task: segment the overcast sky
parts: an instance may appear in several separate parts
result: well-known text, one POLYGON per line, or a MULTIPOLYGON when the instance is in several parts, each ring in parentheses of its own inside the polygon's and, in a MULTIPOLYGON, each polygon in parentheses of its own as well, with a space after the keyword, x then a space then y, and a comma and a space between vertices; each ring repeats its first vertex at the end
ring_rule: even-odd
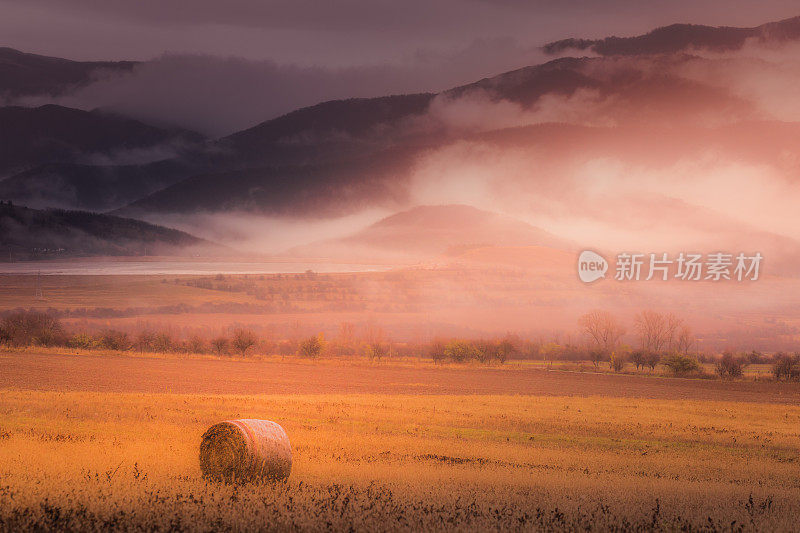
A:
POLYGON ((0 0, 0 44, 29 52, 81 60, 156 59, 127 76, 92 85, 56 103, 81 108, 111 108, 144 120, 182 126, 214 136, 228 134, 299 107, 330 99, 441 90, 550 59, 539 52, 539 45, 570 36, 596 38, 612 35, 636 35, 677 21, 720 25, 751 26, 800 15, 796 0, 657 0, 147 0, 0 0))
POLYGON ((227 0, 0 0, 0 33, 3 45, 30 51, 77 59, 149 59, 164 52, 199 53, 271 60, 302 65, 361 65, 419 61, 487 47, 502 55, 515 46, 524 49, 551 40, 571 36, 598 36, 636 34, 671 22, 691 22, 718 25, 754 25, 800 14, 796 0, 667 0, 227 0))

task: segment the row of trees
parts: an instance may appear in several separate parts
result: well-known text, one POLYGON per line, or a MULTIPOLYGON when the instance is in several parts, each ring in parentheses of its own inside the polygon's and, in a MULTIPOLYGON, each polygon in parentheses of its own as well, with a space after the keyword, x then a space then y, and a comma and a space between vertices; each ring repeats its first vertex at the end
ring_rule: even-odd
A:
POLYGON ((621 342, 627 330, 616 317, 607 311, 596 310, 580 316, 578 323, 589 344, 589 358, 596 367, 603 361, 608 361, 615 371, 621 371, 628 360, 638 369, 648 367, 652 370, 660 363, 677 375, 691 374, 700 370, 700 366, 696 359, 690 357, 690 353, 696 342, 691 330, 679 317, 670 313, 664 314, 649 310, 638 313, 634 319, 634 331, 638 346, 635 351, 621 342))
POLYGON ((57 317, 47 313, 36 311, 18 311, 5 315, 0 322, 0 342, 14 347, 33 346, 64 346, 69 348, 89 350, 136 351, 143 353, 186 353, 246 356, 256 350, 262 353, 287 355, 294 354, 309 358, 316 358, 322 355, 339 355, 360 353, 377 360, 392 354, 392 347, 379 327, 368 327, 363 340, 359 343, 356 338, 352 327, 345 328, 344 337, 337 342, 327 343, 322 336, 312 336, 294 341, 287 340, 272 342, 260 337, 249 328, 234 328, 228 335, 219 335, 208 339, 195 335, 185 339, 180 339, 166 331, 142 330, 135 334, 112 329, 108 329, 94 333, 82 332, 71 334, 66 331, 57 317))
MULTIPOLYGON (((687 375, 701 372, 702 368, 692 351, 696 344, 696 340, 690 329, 683 320, 673 314, 664 314, 649 310, 638 313, 634 319, 634 332, 639 348, 632 350, 621 342, 626 332, 625 328, 617 318, 607 311, 595 310, 580 317, 578 322, 590 345, 589 357, 596 367, 603 361, 608 361, 613 369, 619 371, 628 359, 637 369, 649 367, 652 371, 660 363, 675 375, 687 375)), ((748 354, 723 353, 714 366, 716 374, 723 379, 735 379, 742 376, 747 365, 760 363, 771 362, 774 377, 778 380, 800 380, 800 355, 779 353, 768 359, 760 352, 753 351, 748 354)))
POLYGON ((436 340, 429 345, 427 353, 435 362, 449 361, 459 363, 474 361, 485 363, 496 362, 502 364, 519 351, 510 338, 500 340, 475 340, 455 339, 450 341, 436 340))
MULTIPOLYGON (((584 347, 569 344, 562 346, 552 342, 534 342, 510 335, 500 339, 438 339, 425 344, 391 343, 381 328, 369 325, 357 335, 353 324, 341 324, 339 335, 329 342, 321 335, 298 337, 293 340, 269 341, 247 328, 235 328, 225 335, 203 338, 196 335, 180 338, 167 332, 144 329, 134 334, 111 329, 93 333, 67 333, 57 318, 49 314, 36 311, 19 311, 7 314, 0 321, 0 343, 16 346, 63 346, 85 350, 97 349, 162 353, 187 353, 246 356, 253 353, 295 355, 311 359, 321 357, 359 354, 376 360, 395 355, 410 356, 426 355, 436 362, 456 362, 503 363, 512 358, 530 358, 536 356, 546 360, 591 361, 596 367, 605 362, 616 371, 621 371, 629 363, 640 369, 654 369, 660 364, 677 376, 701 372, 698 355, 690 352, 695 343, 690 331, 681 320, 671 315, 663 315, 650 311, 638 314, 633 327, 640 345, 634 350, 620 342, 626 330, 609 312, 597 311, 582 316, 579 321, 587 341, 584 347)), ((781 380, 800 380, 800 355, 778 353, 769 357, 755 351, 745 354, 725 353, 714 361, 716 373, 723 379, 740 378, 748 364, 772 363, 774 378, 781 380)))
MULTIPOLYGON (((682 319, 671 313, 665 314, 647 310, 636 315, 634 321, 634 329, 641 352, 658 354, 668 352, 687 354, 695 347, 696 340, 691 330, 682 319)), ((612 353, 621 346, 621 340, 627 330, 616 317, 607 311, 595 310, 580 317, 578 323, 582 330, 588 338, 594 349, 606 354, 612 353)))
MULTIPOLYGON (((353 324, 343 324, 336 341, 327 343, 322 335, 311 336, 294 341, 269 342, 258 337, 252 330, 245 328, 236 328, 228 335, 221 335, 208 339, 193 335, 187 339, 177 339, 168 332, 144 330, 135 334, 109 329, 94 333, 83 332, 71 334, 66 332, 57 318, 49 314, 36 311, 20 311, 5 315, 0 323, 0 342, 17 347, 34 345, 41 346, 62 346, 83 350, 100 349, 119 351, 135 351, 151 353, 211 353, 219 355, 246 355, 257 349, 263 353, 294 354, 311 359, 326 355, 351 355, 357 353, 373 359, 380 359, 398 353, 397 346, 388 341, 384 332, 380 327, 370 326, 357 338, 353 324)), ((519 342, 511 338, 500 340, 437 340, 425 345, 406 345, 405 354, 417 354, 426 353, 435 361, 466 362, 470 361, 502 363, 519 352, 519 342)))

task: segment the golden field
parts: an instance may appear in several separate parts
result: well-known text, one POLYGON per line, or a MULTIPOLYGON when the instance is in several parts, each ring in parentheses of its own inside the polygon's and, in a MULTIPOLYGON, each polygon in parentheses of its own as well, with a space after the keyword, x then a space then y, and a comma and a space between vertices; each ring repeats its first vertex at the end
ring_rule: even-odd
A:
POLYGON ((791 531, 800 528, 800 405, 780 384, 707 382, 624 376, 582 375, 542 371, 430 368, 395 365, 299 364, 235 361, 160 360, 74 356, 72 367, 56 355, 1 357, 0 362, 14 377, 0 377, 0 529, 5 530, 266 530, 620 530, 791 531), (212 423, 231 418, 265 418, 280 422, 290 436, 294 455, 293 473, 287 484, 223 485, 201 479, 198 462, 199 437, 212 423), (509 393, 466 394, 481 372, 509 393), (166 377, 178 383, 171 393, 147 392, 147 384, 166 377), (136 390, 119 377, 128 372, 126 360, 139 365, 136 390), (69 378, 94 368, 95 381, 69 378), (646 399, 646 382, 652 382, 655 397, 646 399), (347 388, 348 373, 361 388, 347 388), (220 388, 248 394, 215 394, 220 388), (57 374, 40 386, 41 374, 57 374))

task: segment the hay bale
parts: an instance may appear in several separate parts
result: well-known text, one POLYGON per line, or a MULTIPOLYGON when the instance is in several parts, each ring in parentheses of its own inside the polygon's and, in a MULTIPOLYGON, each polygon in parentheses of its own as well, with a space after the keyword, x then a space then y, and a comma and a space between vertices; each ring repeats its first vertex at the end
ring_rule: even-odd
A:
POLYGON ((292 454, 288 436, 281 426, 272 421, 253 419, 241 419, 221 422, 208 429, 202 437, 200 448, 200 465, 203 475, 212 479, 223 481, 250 481, 260 479, 269 479, 278 480, 288 478, 291 472, 292 454))

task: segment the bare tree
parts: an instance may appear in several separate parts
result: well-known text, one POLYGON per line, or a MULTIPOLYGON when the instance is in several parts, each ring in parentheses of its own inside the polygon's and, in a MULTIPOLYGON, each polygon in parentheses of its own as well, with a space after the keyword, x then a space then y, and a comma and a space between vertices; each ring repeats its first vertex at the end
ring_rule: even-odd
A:
POLYGON ((365 351, 370 359, 379 359, 389 354, 390 350, 389 344, 386 338, 386 333, 381 327, 371 323, 369 323, 365 328, 364 335, 365 347, 365 351))
POLYGON ((225 336, 220 336, 215 338, 210 341, 212 348, 217 355, 221 355, 228 352, 229 345, 229 341, 225 336))
POLYGON ((336 341, 343 352, 347 352, 352 351, 356 342, 355 325, 349 322, 341 322, 339 325, 339 332, 336 341))
POLYGON ((248 349, 256 345, 257 341, 256 335, 249 329, 240 328, 235 330, 231 344, 234 349, 244 357, 248 349))
POLYGON ((615 349, 625 332, 624 328, 610 312, 599 310, 594 310, 580 317, 578 323, 588 337, 592 345, 598 350, 605 354, 609 354, 615 349))
POLYGON ((665 351, 672 350, 675 345, 679 329, 683 325, 683 321, 673 314, 663 314, 650 310, 646 310, 641 312, 636 316, 634 326, 636 331, 639 336, 641 348, 649 352, 658 353, 665 351))
POLYGON ((684 355, 689 353, 694 347, 696 340, 689 326, 683 325, 677 335, 675 343, 675 348, 677 352, 684 355))
POLYGON ((644 367, 646 365, 647 357, 647 353, 643 350, 634 350, 631 355, 631 361, 635 366, 637 370, 644 367))
POLYGON ((670 313, 665 316, 666 326, 666 344, 665 348, 670 351, 674 349, 677 341, 677 337, 680 329, 684 324, 683 320, 672 313, 670 313))

